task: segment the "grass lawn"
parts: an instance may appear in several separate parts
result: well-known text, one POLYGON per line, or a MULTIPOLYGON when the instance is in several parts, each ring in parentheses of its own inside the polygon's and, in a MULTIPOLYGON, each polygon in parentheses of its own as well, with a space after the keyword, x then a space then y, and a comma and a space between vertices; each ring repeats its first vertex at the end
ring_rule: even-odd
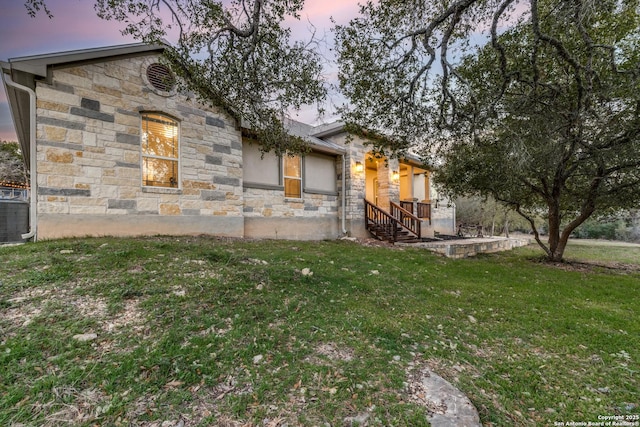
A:
POLYGON ((564 422, 596 422, 599 416, 627 415, 630 419, 640 415, 640 247, 570 246, 566 257, 577 261, 566 266, 541 263, 539 250, 530 248, 454 261, 421 250, 365 246, 350 242, 239 241, 197 237, 158 237, 134 239, 73 239, 0 248, 0 426, 114 425, 119 426, 206 426, 349 426, 349 417, 361 416, 369 426, 427 426, 426 409, 410 392, 410 377, 423 366, 428 366, 468 395, 477 408, 485 426, 541 426, 564 422))

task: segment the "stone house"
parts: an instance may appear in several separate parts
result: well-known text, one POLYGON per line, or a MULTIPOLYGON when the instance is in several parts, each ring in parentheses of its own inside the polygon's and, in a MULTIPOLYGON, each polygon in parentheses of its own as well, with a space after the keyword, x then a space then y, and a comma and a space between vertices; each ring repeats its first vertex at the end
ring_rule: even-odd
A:
POLYGON ((355 136, 350 143, 341 122, 315 127, 292 121, 287 122, 288 131, 307 140, 312 151, 303 156, 278 156, 260 151, 259 141, 252 140, 234 117, 220 108, 199 105, 190 95, 176 91, 172 73, 158 61, 163 46, 133 44, 16 58, 1 63, 2 74, 18 138, 31 174, 30 230, 22 237, 43 239, 95 235, 166 235, 205 234, 236 237, 294 239, 333 239, 344 235, 367 236, 372 230, 364 199, 386 211, 394 201, 403 206, 400 216, 418 215, 423 237, 438 232, 451 234, 455 231, 454 207, 440 203, 430 184, 430 173, 415 160, 377 159, 370 155, 364 140, 355 136))

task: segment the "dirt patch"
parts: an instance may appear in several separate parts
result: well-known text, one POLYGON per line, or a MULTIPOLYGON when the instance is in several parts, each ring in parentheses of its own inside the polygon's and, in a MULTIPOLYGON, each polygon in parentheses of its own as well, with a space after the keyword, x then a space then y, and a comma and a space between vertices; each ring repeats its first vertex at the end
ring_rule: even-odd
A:
POLYGON ((318 354, 325 356, 332 360, 346 361, 346 362, 350 361, 354 359, 354 352, 352 349, 345 347, 339 347, 331 342, 327 344, 321 344, 316 350, 318 354))
POLYGON ((94 389, 79 390, 69 387, 53 387, 52 391, 55 396, 54 400, 47 402, 38 402, 31 405, 33 414, 48 413, 43 424, 44 427, 88 423, 99 418, 101 414, 109 410, 111 405, 110 400, 102 391, 94 389))
POLYGON ((323 358, 317 356, 322 356, 330 361, 339 361, 348 362, 353 360, 355 355, 353 349, 346 347, 340 347, 334 343, 322 343, 316 349, 316 355, 310 356, 305 359, 305 362, 322 365, 326 362, 323 358))
POLYGON ((142 311, 139 307, 139 300, 130 299, 129 300, 125 300, 123 309, 109 318, 105 318, 101 323, 104 330, 110 332, 126 327, 131 327, 133 331, 140 332, 144 327, 144 316, 142 311))

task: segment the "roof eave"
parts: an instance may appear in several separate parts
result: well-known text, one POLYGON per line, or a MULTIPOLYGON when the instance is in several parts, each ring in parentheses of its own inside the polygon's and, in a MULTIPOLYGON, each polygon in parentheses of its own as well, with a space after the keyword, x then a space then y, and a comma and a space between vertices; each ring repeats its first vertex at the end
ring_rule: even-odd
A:
POLYGON ((345 126, 344 122, 339 121, 333 123, 322 125, 316 126, 311 134, 311 136, 318 138, 324 138, 336 135, 342 133, 346 133, 345 126))
POLYGON ((319 144, 312 141, 308 141, 311 148, 315 151, 334 155, 343 155, 347 152, 345 151, 347 150, 336 147, 331 147, 324 144, 319 144))
POLYGON ((138 55, 157 51, 161 53, 167 46, 162 44, 149 45, 145 43, 134 43, 132 44, 97 48, 85 49, 22 57, 10 58, 8 63, 12 70, 25 72, 40 77, 47 77, 47 73, 48 67, 63 64, 89 61, 111 57, 116 57, 132 55, 138 55))

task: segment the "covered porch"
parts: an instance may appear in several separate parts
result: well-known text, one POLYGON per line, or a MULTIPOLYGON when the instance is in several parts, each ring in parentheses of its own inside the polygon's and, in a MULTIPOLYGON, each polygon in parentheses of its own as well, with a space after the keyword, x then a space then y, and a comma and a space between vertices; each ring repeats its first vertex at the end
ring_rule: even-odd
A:
POLYGON ((421 166, 417 161, 403 160, 393 160, 378 156, 371 152, 366 154, 363 166, 365 189, 365 219, 366 229, 377 238, 394 242, 401 241, 410 242, 432 237, 431 224, 432 211, 430 197, 431 192, 430 183, 430 171, 421 166))

